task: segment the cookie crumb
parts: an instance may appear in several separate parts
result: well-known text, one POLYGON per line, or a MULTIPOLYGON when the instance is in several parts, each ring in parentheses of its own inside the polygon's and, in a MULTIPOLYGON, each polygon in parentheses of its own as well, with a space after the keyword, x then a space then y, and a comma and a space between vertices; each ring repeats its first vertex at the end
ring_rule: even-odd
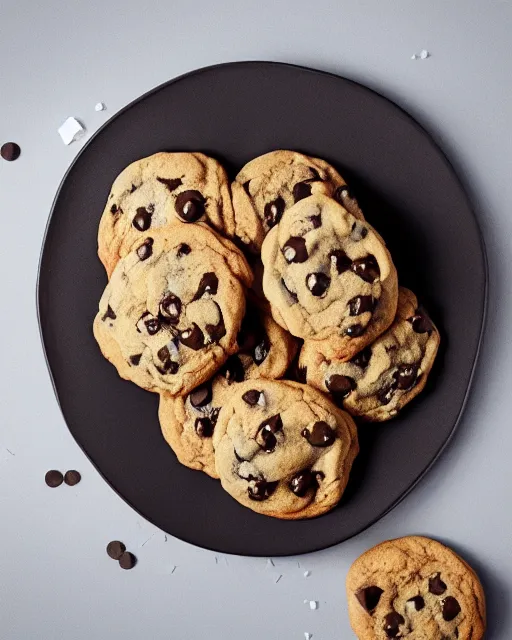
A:
POLYGON ((98 102, 95 106, 95 110, 96 112, 100 112, 106 110, 106 107, 104 103, 102 102, 98 102))
POLYGON ((85 134, 85 129, 79 121, 73 117, 70 117, 59 127, 58 132, 61 138, 65 145, 69 145, 80 138, 85 134))

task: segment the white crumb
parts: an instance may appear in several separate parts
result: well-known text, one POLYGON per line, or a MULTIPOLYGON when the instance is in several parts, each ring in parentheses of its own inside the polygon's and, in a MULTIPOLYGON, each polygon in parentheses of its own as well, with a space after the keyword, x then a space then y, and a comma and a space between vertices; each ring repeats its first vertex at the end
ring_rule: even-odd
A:
POLYGON ((312 636, 312 634, 307 632, 304 633, 305 640, 311 640, 312 636))
POLYGON ((309 601, 309 606, 311 610, 315 610, 318 609, 318 602, 316 601, 309 601))
POLYGON ((85 133, 85 129, 78 120, 77 121, 74 117, 70 117, 59 127, 58 132, 64 143, 64 144, 68 145, 82 137, 85 133))
POLYGON ((429 56, 430 58, 430 54, 427 50, 423 49, 419 54, 421 59, 427 59, 429 56))
POLYGON ((309 577, 311 574, 312 573, 308 570, 306 570, 303 575, 305 576, 303 577, 309 577))
POLYGON ((303 604, 305 604, 309 603, 308 602, 307 598, 306 600, 305 598, 303 602, 305 603, 303 604))
POLYGON ((412 60, 416 60, 418 57, 418 55, 417 54, 413 54, 411 57, 412 60))
POLYGON ((104 111, 106 108, 105 104, 102 102, 98 102, 95 106, 95 111, 98 112, 104 111))

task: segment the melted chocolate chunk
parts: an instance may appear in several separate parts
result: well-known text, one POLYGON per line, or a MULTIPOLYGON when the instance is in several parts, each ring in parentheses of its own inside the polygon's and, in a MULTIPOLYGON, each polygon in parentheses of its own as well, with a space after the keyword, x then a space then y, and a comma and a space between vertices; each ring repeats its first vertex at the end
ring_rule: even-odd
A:
POLYGON ((183 243, 179 245, 177 252, 177 257, 180 258, 186 255, 190 254, 191 250, 190 246, 187 244, 183 243))
POLYGON ((142 354, 136 354, 129 357, 130 362, 133 366, 137 366, 139 364, 142 354))
POLYGON ((378 263, 373 255, 368 255, 367 257, 358 259, 353 261, 351 266, 351 270, 362 279, 366 282, 372 283, 380 277, 380 269, 378 263))
POLYGON ((309 257, 307 252, 305 239, 301 237, 290 237, 283 247, 282 251, 285 258, 288 263, 304 263, 309 257))
POLYGON ((363 369, 367 367, 370 361, 372 353, 371 346, 367 346, 367 347, 353 357, 350 361, 351 363, 355 364, 363 369))
POLYGON ((350 316, 356 316, 366 312, 373 312, 374 306, 374 301, 373 296, 369 295, 363 296, 357 296, 351 299, 348 303, 350 316))
POLYGON ((179 322, 182 306, 180 298, 172 293, 167 293, 161 301, 159 307, 161 315, 171 324, 176 324, 179 322))
POLYGON ((356 383, 354 379, 348 376, 333 374, 326 381, 326 388, 335 396, 336 400, 342 400, 348 396, 356 387, 356 383))
POLYGON ((454 620, 460 612, 461 610, 460 604, 458 602, 454 597, 450 596, 446 597, 441 605, 443 606, 442 611, 443 619, 448 622, 454 620))
POLYGON ((113 204, 110 210, 110 211, 112 214, 116 214, 118 212, 118 208, 116 204, 113 204))
POLYGON ((282 216, 285 209, 285 200, 280 196, 271 202, 266 204, 264 208, 264 218, 266 223, 269 228, 271 228, 278 224, 282 216))
POLYGON ((183 345, 188 347, 196 351, 204 347, 204 336, 201 330, 196 323, 193 323, 192 327, 181 332, 179 337, 180 341, 183 345))
POLYGON ((310 489, 316 490, 318 486, 317 474, 309 470, 303 470, 292 477, 289 487, 292 492, 299 497, 304 497, 310 489))
POLYGON ((251 389, 246 392, 242 395, 242 399, 250 406, 254 406, 258 405, 258 402, 260 398, 261 392, 255 389, 251 389))
POLYGON ((277 444, 277 440, 274 434, 282 430, 283 426, 281 418, 279 414, 277 414, 266 420, 261 423, 257 436, 257 441, 259 445, 265 452, 270 453, 274 451, 277 444))
POLYGON ((199 284, 198 289, 192 300, 193 301, 199 300, 203 297, 205 293, 209 293, 211 295, 215 295, 218 290, 218 279, 214 272, 208 272, 203 275, 199 284))
POLYGON ((403 390, 407 390, 411 388, 414 384, 416 382, 419 365, 417 364, 401 364, 395 372, 393 376, 397 383, 399 389, 403 390))
POLYGON ((211 420, 207 417, 200 417, 195 420, 194 428, 198 436, 203 437, 212 437, 214 429, 214 425, 211 420))
POLYGON ((133 219, 132 224, 138 231, 145 231, 149 229, 151 225, 151 220, 154 209, 153 205, 149 205, 147 208, 141 207, 138 208, 136 214, 133 219))
POLYGON ((252 356, 254 361, 257 366, 260 366, 264 362, 267 357, 271 347, 270 342, 267 335, 265 334, 257 345, 255 345, 254 350, 252 356))
POLYGON ((293 292, 287 287, 286 283, 282 277, 281 280, 281 284, 283 288, 284 288, 292 302, 290 304, 294 304, 298 302, 298 298, 297 294, 293 292))
POLYGON ((407 601, 408 602, 413 603, 414 606, 417 612, 423 609, 425 605, 425 602, 422 596, 416 596, 407 601))
POLYGON ((321 272, 313 273, 307 275, 306 280, 306 284, 311 293, 316 297, 322 297, 326 293, 331 281, 330 277, 325 274, 321 272))
POLYGON ((158 350, 157 355, 161 362, 166 363, 169 359, 170 361, 170 352, 167 346, 165 346, 158 350))
POLYGON ((250 499, 257 501, 262 501, 268 499, 274 492, 277 487, 278 482, 268 482, 264 480, 257 480, 253 482, 253 484, 248 486, 248 494, 250 499))
POLYGON ((370 586, 360 590, 355 594, 357 599, 363 608, 370 613, 376 608, 383 592, 383 590, 376 586, 370 586))
POLYGON ((429 592, 435 595, 442 595, 446 591, 447 587, 445 583, 441 580, 440 573, 438 573, 429 579, 429 592))
POLYGON ((384 622, 384 630, 388 638, 393 638, 397 637, 400 632, 399 626, 405 622, 404 618, 397 612, 394 611, 386 615, 384 622))
POLYGON ((226 330, 224 320, 221 312, 219 308, 220 318, 219 322, 215 325, 210 324, 206 324, 205 329, 213 343, 218 343, 226 334, 226 330))
POLYGON ((117 316, 109 304, 105 313, 102 317, 102 321, 106 321, 104 320, 109 319, 115 320, 117 316))
POLYGON ((429 317, 424 313, 418 313, 423 310, 418 309, 416 314, 407 320, 412 324, 413 330, 417 333, 428 333, 430 334, 433 330, 433 325, 429 317))
POLYGON ((387 405, 392 399, 394 393, 397 387, 397 383, 394 379, 392 382, 384 387, 377 393, 377 397, 379 401, 382 405, 387 405))
POLYGON ((312 226, 313 230, 321 227, 322 225, 321 214, 315 214, 317 215, 310 216, 307 218, 310 222, 312 226))
POLYGON ((165 185, 170 192, 174 191, 175 189, 181 185, 182 185, 182 181, 180 178, 170 179, 163 178, 159 177, 157 177, 157 181, 165 185))
POLYGON ((221 375, 223 375, 228 383, 228 384, 232 384, 234 382, 240 382, 244 380, 245 374, 244 368, 242 363, 240 359, 237 355, 230 356, 220 371, 221 375))
POLYGON ((141 261, 145 261, 147 259, 152 255, 153 251, 152 247, 153 243, 153 238, 147 238, 144 243, 139 246, 136 251, 138 256, 141 261))
POLYGON ((366 327, 365 327, 358 323, 351 325, 345 330, 345 334, 350 337, 353 338, 361 336, 365 331, 366 327))
POLYGON ((177 195, 175 202, 175 209, 181 219, 188 223, 195 222, 201 218, 205 211, 205 204, 206 202, 202 194, 196 190, 187 190, 177 195))
POLYGON ((212 388, 210 383, 206 383, 201 385, 192 391, 189 395, 190 402, 193 407, 197 409, 204 407, 210 403, 212 399, 212 388))
POLYGON ((294 202, 296 203, 301 200, 310 196, 312 192, 311 186, 307 180, 305 181, 299 182, 294 185, 292 193, 293 193, 294 202))
POLYGON ((305 428, 302 432, 302 436, 305 437, 312 446, 321 447, 326 447, 330 446, 334 443, 336 436, 335 431, 324 421, 318 421, 313 426, 312 430, 305 428))
POLYGON ((250 183, 250 180, 247 180, 244 184, 243 182, 243 187, 245 191, 249 197, 251 196, 249 187, 250 183))
POLYGON ((335 264, 337 271, 339 275, 345 272, 351 268, 352 262, 348 256, 343 250, 339 249, 340 250, 335 250, 330 253, 330 257, 331 261, 335 264))
POLYGON ((144 320, 144 324, 149 335, 153 336, 154 335, 159 332, 161 328, 161 324, 160 321, 156 318, 151 318, 147 320, 144 320))

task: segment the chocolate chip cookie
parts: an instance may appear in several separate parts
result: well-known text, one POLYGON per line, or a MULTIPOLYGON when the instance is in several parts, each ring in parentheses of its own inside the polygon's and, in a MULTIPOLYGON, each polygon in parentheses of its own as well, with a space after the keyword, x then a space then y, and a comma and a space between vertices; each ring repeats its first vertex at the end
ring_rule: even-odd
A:
POLYGON ((321 159, 309 157, 297 152, 286 150, 278 150, 253 159, 242 168, 231 187, 236 220, 236 235, 250 252, 258 252, 265 236, 280 220, 285 210, 295 203, 313 194, 321 193, 334 198, 339 202, 358 219, 364 220, 363 214, 345 181, 331 165, 321 159))
POLYGON ((262 260, 264 265, 263 286, 264 292, 271 305, 274 318, 294 335, 301 338, 326 341, 324 348, 331 356, 347 361, 389 327, 395 316, 398 293, 397 274, 390 255, 381 238, 368 223, 358 220, 334 200, 320 193, 300 201, 284 213, 279 224, 268 233, 262 246, 262 260))
POLYGON ((406 638, 410 640, 481 640, 485 632, 485 596, 478 577, 468 564, 450 549, 436 541, 422 537, 410 536, 382 543, 366 552, 355 561, 347 574, 346 587, 351 625, 359 640, 387 640, 391 638, 406 638))
POLYGON ((352 464, 359 450, 355 424, 349 415, 335 406, 321 393, 307 386, 288 381, 252 380, 236 385, 229 400, 221 409, 213 436, 216 469, 224 489, 239 502, 257 512, 282 519, 297 519, 317 516, 331 509, 338 503, 345 489, 352 464))
POLYGON ((201 153, 159 153, 135 162, 122 171, 113 184, 99 225, 98 244, 98 254, 109 276, 120 258, 125 256, 134 244, 156 229, 162 228, 177 220, 184 223, 205 222, 223 235, 230 237, 234 235, 234 215, 230 195, 229 182, 224 170, 217 161, 201 153))
POLYGON ((408 289, 400 286, 397 313, 394 322, 387 331, 347 362, 327 358, 322 351, 322 341, 306 341, 300 353, 299 366, 305 373, 307 382, 322 391, 330 393, 334 402, 352 414, 369 421, 384 421, 393 417, 409 402, 423 390, 437 353, 440 341, 439 332, 423 308, 419 308, 416 296, 408 289))
POLYGON ((251 285, 252 274, 241 252, 229 241, 221 238, 207 226, 199 223, 192 227, 176 223, 172 228, 154 232, 137 245, 118 263, 100 301, 98 313, 94 322, 94 334, 105 357, 113 363, 121 376, 150 391, 184 395, 212 376, 238 348, 237 337, 245 311, 244 288, 251 285))
POLYGON ((220 409, 224 406, 232 393, 233 385, 244 380, 264 378, 278 378, 284 375, 296 351, 296 341, 272 319, 269 313, 253 302, 248 302, 246 314, 237 337, 238 352, 230 357, 211 381, 204 383, 183 397, 173 397, 168 394, 161 394, 160 398, 159 413, 160 423, 164 437, 176 454, 181 463, 192 468, 201 470, 213 477, 218 477, 216 473, 212 438, 220 409))

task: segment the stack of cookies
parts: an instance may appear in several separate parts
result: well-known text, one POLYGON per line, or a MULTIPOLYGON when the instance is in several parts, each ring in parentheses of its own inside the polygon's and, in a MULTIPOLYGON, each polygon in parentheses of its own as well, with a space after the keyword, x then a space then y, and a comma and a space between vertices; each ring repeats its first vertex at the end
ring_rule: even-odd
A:
POLYGON ((182 464, 221 479, 222 487, 241 503, 261 513, 287 519, 314 517, 331 509, 342 497, 358 447, 357 432, 352 415, 371 422, 388 420, 423 389, 438 349, 439 333, 411 291, 400 287, 391 256, 379 234, 369 225, 342 177, 327 162, 290 151, 275 151, 250 161, 231 184, 220 163, 200 153, 159 153, 131 164, 115 180, 100 222, 97 251, 109 277, 94 323, 94 334, 105 357, 115 366, 120 376, 160 396, 159 416, 162 433, 182 464))

